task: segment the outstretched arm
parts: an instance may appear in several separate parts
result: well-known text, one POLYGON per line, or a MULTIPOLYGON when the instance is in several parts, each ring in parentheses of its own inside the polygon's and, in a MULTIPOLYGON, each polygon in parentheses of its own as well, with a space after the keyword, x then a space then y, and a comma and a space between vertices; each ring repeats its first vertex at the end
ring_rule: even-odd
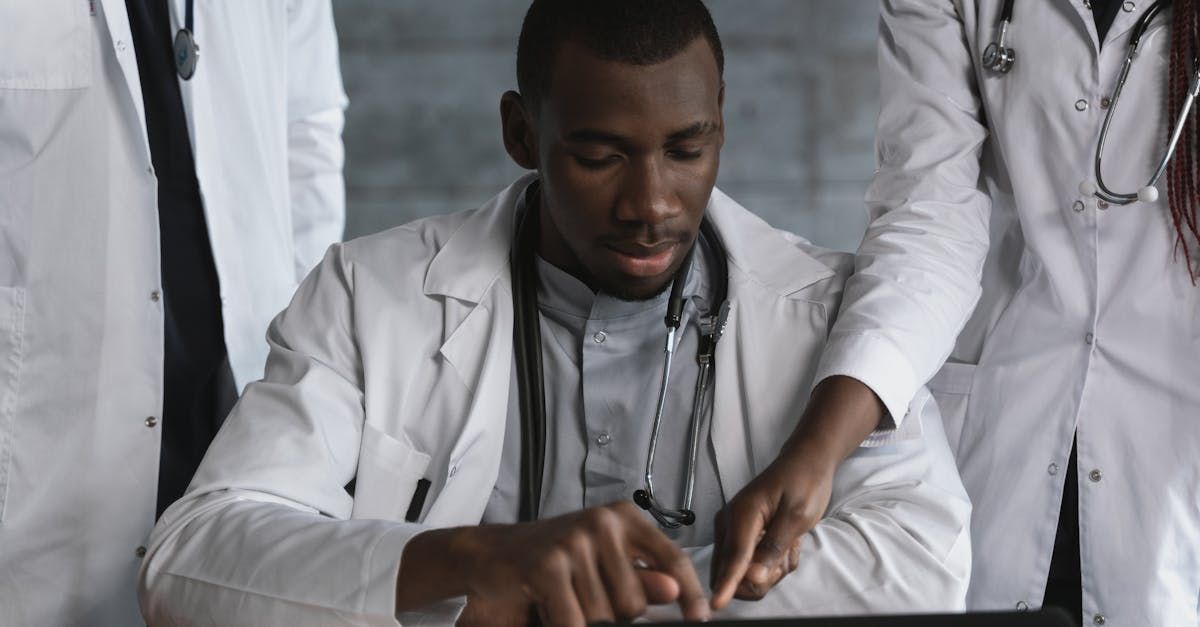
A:
POLYGON ((730 528, 740 531, 718 555, 718 572, 726 575, 718 584, 718 603, 726 601, 736 588, 748 599, 778 580, 780 557, 813 523, 813 512, 823 511, 829 489, 829 466, 848 446, 885 444, 917 431, 903 425, 907 408, 919 388, 944 362, 980 296, 980 278, 989 243, 990 202, 979 187, 980 157, 987 134, 974 63, 958 1, 952 0, 886 0, 881 3, 880 37, 878 46, 882 104, 876 137, 878 169, 866 197, 872 220, 855 260, 855 270, 845 286, 843 301, 814 379, 819 382, 799 428, 774 464, 732 501, 730 528), (754 546, 763 531, 768 545, 754 546), (824 446, 827 455, 811 452, 824 446))

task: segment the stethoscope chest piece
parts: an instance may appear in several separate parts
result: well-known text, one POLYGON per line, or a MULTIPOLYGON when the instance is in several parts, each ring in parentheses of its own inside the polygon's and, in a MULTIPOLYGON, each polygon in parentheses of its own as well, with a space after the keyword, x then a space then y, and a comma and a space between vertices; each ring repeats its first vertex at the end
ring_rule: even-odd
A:
POLYGON ((194 75, 199 55, 199 48, 190 29, 186 28, 181 28, 176 35, 173 46, 175 66, 179 75, 183 80, 188 80, 194 75))
POLYGON ((1015 61, 1015 50, 1011 47, 1007 47, 998 41, 990 43, 986 48, 982 56, 983 65, 989 69, 1003 74, 1008 72, 1011 68, 1015 61))

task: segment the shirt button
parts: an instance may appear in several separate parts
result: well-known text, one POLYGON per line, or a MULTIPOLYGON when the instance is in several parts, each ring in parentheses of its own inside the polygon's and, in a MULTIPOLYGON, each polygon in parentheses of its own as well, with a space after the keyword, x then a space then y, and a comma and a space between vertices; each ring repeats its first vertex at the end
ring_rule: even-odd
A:
POLYGON ((1095 337, 1093 333, 1090 332, 1085 335, 1084 340, 1087 345, 1093 345, 1095 337))
POLYGON ((1102 472, 1098 469, 1094 469, 1089 472, 1089 479, 1093 482, 1100 482, 1102 478, 1102 472))
POLYGON ((1057 474, 1059 467, 1056 463, 1050 463, 1047 469, 1048 474, 1052 476, 1057 474))
POLYGON ((150 298, 154 302, 159 302, 161 299, 161 292, 157 290, 151 292, 150 298))
POLYGON ((606 340, 607 334, 603 331, 599 331, 593 335, 593 339, 596 344, 602 344, 606 340))
POLYGON ((1088 107, 1088 101, 1084 99, 1078 99, 1074 105, 1076 110, 1081 112, 1086 110, 1088 107))
POLYGON ((1102 109, 1106 109, 1110 108, 1111 104, 1111 98, 1107 97, 1102 97, 1100 104, 1102 109))
POLYGON ((1084 202, 1080 200, 1076 200, 1072 205, 1073 211, 1077 212, 1082 212, 1085 208, 1084 202))
POLYGON ((147 550, 145 546, 138 546, 135 550, 135 556, 140 559, 146 555, 147 550))
MULTIPOLYGON (((1101 626, 1106 624, 1106 617, 1101 614, 1096 614, 1093 618, 1093 623, 1096 625, 1101 626)), ((1126 4, 1131 4, 1130 2, 1126 4)))
POLYGON ((1020 601, 1016 603, 1016 610, 1023 612, 1028 610, 1028 605, 1025 601, 1020 601))
POLYGON ((1097 199, 1097 205, 1098 209, 1103 210, 1107 210, 1110 206, 1108 202, 1101 199, 1097 199))
POLYGON ((155 427, 158 423, 157 417, 151 416, 146 418, 144 422, 146 427, 151 428, 155 427))
POLYGON ((601 432, 596 438, 596 443, 600 446, 607 446, 611 441, 611 435, 606 432, 601 432))

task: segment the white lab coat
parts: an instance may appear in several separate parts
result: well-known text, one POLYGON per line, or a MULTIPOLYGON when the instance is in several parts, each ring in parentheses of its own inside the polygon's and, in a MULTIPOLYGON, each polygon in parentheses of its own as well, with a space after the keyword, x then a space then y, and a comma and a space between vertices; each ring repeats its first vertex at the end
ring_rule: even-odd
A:
MULTIPOLYGON (((1012 72, 1003 76, 980 68, 980 53, 993 40, 1002 0, 883 1, 879 55, 883 102, 877 135, 879 169, 866 198, 873 217, 818 376, 846 373, 868 382, 890 407, 902 406, 921 382, 930 378, 951 352, 956 333, 967 322, 949 361, 929 384, 942 406, 947 431, 973 504, 974 572, 967 605, 974 608, 1033 608, 1042 601, 1073 433, 1078 432, 1079 504, 1084 621, 1112 626, 1195 626, 1200 620, 1200 461, 1200 290, 1190 284, 1185 265, 1176 259, 1164 183, 1159 202, 1107 207, 1079 194, 1080 181, 1093 179, 1093 155, 1107 102, 1118 77, 1131 28, 1150 2, 1124 2, 1100 52, 1092 14, 1080 0, 1017 1, 1009 41, 1018 53, 1012 72)), ((1169 34, 1169 10, 1148 30, 1122 96, 1105 153, 1106 181, 1121 191, 1134 191, 1146 183, 1165 147, 1164 91, 1169 34)))
MULTIPOLYGON (((133 581, 154 520, 161 426, 163 333, 156 184, 145 132, 142 93, 125 4, 122 0, 0 0, 0 625, 135 624, 139 619, 133 581)), ((194 78, 180 85, 222 298, 226 346, 238 387, 261 376, 266 353, 262 338, 270 318, 285 306, 299 279, 341 233, 343 220, 341 109, 344 105, 329 1, 200 2, 194 8, 201 58, 194 78)), ((182 19, 184 0, 171 0, 173 30, 182 19)))
MULTIPOLYGON (((335 247, 300 288, 291 305, 272 323, 266 378, 250 386, 213 444, 186 496, 163 515, 141 575, 143 609, 150 624, 394 624, 395 578, 405 543, 422 529, 478 524, 498 475, 507 412, 512 361, 512 312, 508 259, 516 198, 530 179, 525 177, 478 210, 424 220, 335 247), (418 524, 403 522, 419 478, 433 482, 418 524), (354 497, 344 488, 354 479, 354 497)), ((837 472, 829 514, 805 540, 799 569, 760 604, 735 603, 734 612, 763 615, 961 608, 970 559, 966 525, 969 509, 932 401, 913 406, 924 413, 923 437, 852 454, 837 472)), ((717 360, 712 437, 723 491, 731 496, 772 460, 799 416, 848 264, 846 256, 821 251, 792 235, 774 230, 716 190, 707 211, 728 251, 731 315, 717 360)), ((413 624, 453 622, 461 602, 452 601, 400 619, 413 624)), ((694 552, 705 581, 711 546, 694 552)))

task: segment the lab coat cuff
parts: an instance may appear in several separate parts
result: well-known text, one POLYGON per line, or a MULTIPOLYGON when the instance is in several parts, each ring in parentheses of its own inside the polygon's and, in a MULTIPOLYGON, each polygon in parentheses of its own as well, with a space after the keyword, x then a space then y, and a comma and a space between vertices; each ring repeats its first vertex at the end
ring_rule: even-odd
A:
POLYGON ((880 399, 885 406, 886 414, 877 429, 870 434, 862 444, 868 447, 880 446, 919 437, 921 431, 919 420, 907 421, 909 407, 920 385, 911 365, 902 352, 889 340, 881 335, 869 333, 855 333, 831 336, 818 366, 813 386, 829 377, 839 375, 853 378, 868 386, 880 399))
POLYGON ((412 525, 393 527, 378 537, 363 566, 362 583, 364 590, 362 613, 369 616, 396 616, 396 589, 401 559, 406 544, 415 535, 412 525))

